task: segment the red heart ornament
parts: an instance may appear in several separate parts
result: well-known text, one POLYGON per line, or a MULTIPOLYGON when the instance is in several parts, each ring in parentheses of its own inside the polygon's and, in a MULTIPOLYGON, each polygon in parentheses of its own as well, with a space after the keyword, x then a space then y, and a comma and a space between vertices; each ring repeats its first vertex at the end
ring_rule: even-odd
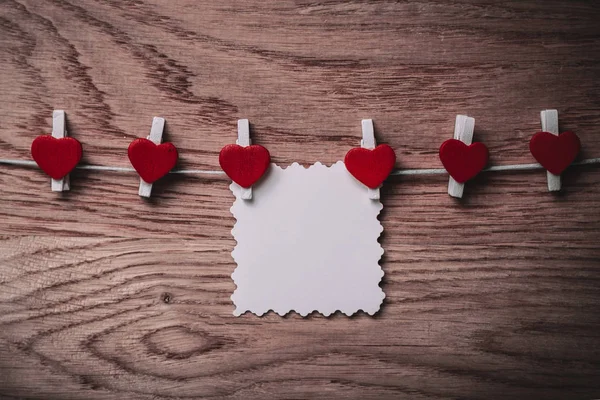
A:
POLYGON ((440 159, 444 167, 453 179, 459 183, 463 183, 475 177, 486 165, 488 161, 488 148, 482 143, 478 142, 468 145, 457 139, 448 139, 440 146, 439 153, 440 159))
POLYGON ((532 138, 529 145, 531 153, 538 162, 547 170, 555 175, 560 175, 575 159, 580 150, 580 141, 577 135, 572 132, 564 132, 557 136, 547 132, 538 132, 532 138))
POLYGON ((392 171, 396 161, 396 156, 394 151, 389 145, 381 144, 374 149, 354 148, 348 151, 345 157, 344 161, 346 168, 355 178, 366 186, 372 189, 379 187, 392 171))
POLYGON ((178 153, 176 147, 171 143, 163 143, 159 145, 145 138, 134 139, 128 147, 128 156, 131 163, 134 168, 145 182, 152 183, 164 176, 175 166, 178 158, 178 153))
POLYGON ((41 169, 52 178, 57 180, 61 179, 69 173, 77 164, 80 160, 82 155, 82 147, 79 141, 71 137, 59 138, 55 138, 50 135, 41 135, 32 142, 31 151, 32 157, 41 169))
POLYGON ((249 188, 261 178, 269 166, 270 162, 270 155, 267 149, 259 145, 252 145, 244 147, 236 144, 231 144, 223 147, 219 155, 219 163, 226 174, 236 183, 244 188, 249 188))

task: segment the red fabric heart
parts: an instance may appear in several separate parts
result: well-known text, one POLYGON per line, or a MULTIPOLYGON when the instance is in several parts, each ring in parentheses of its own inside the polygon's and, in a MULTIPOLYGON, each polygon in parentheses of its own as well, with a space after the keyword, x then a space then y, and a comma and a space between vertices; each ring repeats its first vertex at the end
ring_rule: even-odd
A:
POLYGON ((396 161, 396 156, 394 151, 389 145, 381 144, 374 149, 354 148, 347 152, 344 162, 347 169, 355 178, 366 186, 373 189, 379 187, 388 176, 393 169, 396 161))
POLYGON ((219 155, 219 163, 226 174, 236 183, 244 188, 249 188, 261 178, 269 166, 270 162, 270 155, 267 149, 259 145, 252 145, 244 147, 236 144, 231 144, 223 147, 219 155))
POLYGON ((178 158, 178 153, 176 147, 171 143, 163 143, 158 145, 148 139, 141 138, 133 140, 128 148, 128 156, 131 163, 134 168, 145 182, 152 183, 164 176, 175 166, 178 158))
POLYGON ((31 149, 31 153, 34 160, 43 171, 55 180, 61 179, 65 176, 75 167, 82 157, 82 147, 79 141, 73 138, 67 137, 58 139, 48 135, 41 135, 32 142, 31 149))
POLYGON ((463 183, 475 177, 486 165, 488 161, 488 148, 482 143, 478 142, 468 145, 457 139, 449 139, 442 144, 439 150, 439 156, 443 165, 453 179, 459 183, 463 183))
POLYGON ((531 153, 538 162, 547 170, 555 175, 560 175, 575 159, 580 150, 580 141, 577 135, 572 132, 565 132, 557 136, 547 132, 538 132, 532 138, 529 145, 531 153))

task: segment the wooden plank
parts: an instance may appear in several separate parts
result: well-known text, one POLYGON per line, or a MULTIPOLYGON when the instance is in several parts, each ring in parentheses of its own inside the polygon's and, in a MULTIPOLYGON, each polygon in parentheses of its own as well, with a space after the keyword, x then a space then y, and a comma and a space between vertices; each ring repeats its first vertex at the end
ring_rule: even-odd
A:
MULTIPOLYGON (((474 399, 600 397, 598 368, 600 279, 600 168, 582 165, 566 170, 560 199, 531 189, 545 184, 547 178, 536 171, 482 173, 468 183, 473 190, 459 205, 446 195, 446 176, 392 176, 381 189, 385 302, 378 317, 277 317, 232 317, 233 270, 229 179, 221 175, 170 175, 154 184, 150 203, 132 196, 138 185, 135 172, 72 171, 78 185, 61 196, 42 190, 48 179, 39 169, 1 165, 0 173, 0 398, 88 399, 251 398, 474 399)), ((86 164, 130 167, 125 151, 130 142, 148 129, 145 115, 162 115, 169 119, 167 135, 177 138, 181 169, 219 170, 218 152, 230 142, 240 116, 256 122, 252 140, 268 148, 277 165, 335 163, 356 145, 357 119, 364 115, 376 121, 381 140, 397 150, 399 168, 442 168, 436 152, 448 135, 447 122, 464 112, 477 118, 477 139, 489 146, 492 166, 532 162, 526 143, 539 128, 537 113, 551 105, 561 110, 561 127, 578 133, 587 158, 600 156, 600 31, 600 9, 592 2, 491 2, 472 0, 457 2, 358 2, 141 0, 132 5, 121 2, 20 0, 0 2, 1 158, 29 160, 31 140, 50 129, 52 107, 68 110, 70 134, 82 142, 86 164)))
POLYGON ((388 295, 377 319, 361 314, 351 319, 338 314, 329 319, 314 315, 305 320, 295 314, 282 318, 271 313, 262 319, 251 315, 232 317, 230 295, 235 286, 229 276, 235 266, 228 254, 234 239, 210 237, 205 240, 155 239, 18 237, 0 240, 0 263, 3 267, 0 288, 0 358, 2 365, 0 393, 23 397, 70 398, 83 396, 90 399, 203 397, 244 398, 320 397, 326 391, 331 398, 414 398, 459 398, 468 393, 471 398, 569 398, 575 390, 590 398, 600 391, 596 365, 600 319, 597 312, 600 271, 589 264, 590 257, 600 257, 600 251, 587 240, 573 242, 570 246, 556 246, 549 242, 513 242, 512 246, 405 244, 387 236, 382 243, 387 248, 386 279, 382 286, 388 295), (448 254, 469 254, 468 264, 449 258, 448 254))
MULTIPOLYGON (((446 193, 447 175, 405 177, 391 177, 382 190, 384 210, 381 216, 387 235, 412 243, 473 244, 473 234, 483 243, 513 243, 514 239, 527 240, 572 241, 575 237, 589 235, 591 239, 599 239, 600 208, 595 191, 600 181, 600 168, 588 166, 573 168, 564 172, 569 180, 568 192, 563 202, 549 201, 547 192, 530 190, 536 185, 545 185, 546 177, 537 171, 513 173, 507 172, 486 173, 470 182, 474 192, 461 208, 446 193)), ((228 188, 230 181, 226 176, 185 176, 171 175, 153 185, 153 203, 142 202, 130 195, 138 188, 134 173, 109 173, 102 171, 75 170, 73 174, 79 182, 68 202, 55 198, 51 192, 42 193, 39 189, 48 178, 40 170, 12 167, 2 167, 3 173, 0 177, 0 186, 4 188, 3 197, 11 199, 12 206, 0 207, 1 234, 69 236, 177 237, 203 239, 210 236, 229 237, 233 221, 229 210, 234 199, 228 188), (106 205, 107 192, 111 199, 111 207, 106 205), (32 216, 32 209, 39 217, 32 216)))
POLYGON ((0 94, 4 113, 0 129, 3 157, 28 158, 31 140, 50 126, 50 104, 69 111, 70 132, 84 145, 86 163, 129 167, 123 151, 134 138, 147 131, 146 115, 161 115, 169 119, 169 134, 176 138, 185 168, 218 169, 218 151, 231 141, 239 117, 255 121, 254 141, 267 147, 278 164, 323 162, 329 164, 342 160, 348 148, 356 146, 357 119, 364 115, 375 120, 383 142, 398 150, 399 166, 405 168, 442 167, 436 157, 437 147, 448 137, 447 122, 462 112, 476 117, 481 141, 502 158, 491 160, 508 164, 531 162, 526 140, 539 129, 538 113, 549 106, 570 111, 560 117, 564 130, 575 130, 588 150, 600 147, 598 104, 594 96, 583 96, 573 86, 594 94, 600 90, 600 81, 596 79, 600 45, 595 40, 597 7, 580 2, 575 7, 563 3, 543 8, 531 1, 495 6, 470 0, 449 8, 435 5, 415 15, 414 5, 431 3, 354 4, 345 12, 332 2, 316 10, 305 3, 276 6, 269 2, 249 1, 222 7, 217 3, 182 0, 171 6, 148 1, 131 10, 113 3, 83 0, 71 8, 61 3, 24 0, 12 7, 0 3, 0 13, 11 23, 2 25, 3 90, 0 94), (54 23, 55 29, 50 31, 39 15, 54 23), (221 21, 230 21, 237 29, 226 29, 221 21), (556 60, 568 60, 557 73, 556 60), (406 130, 420 132, 406 141, 406 130), (540 41, 556 50, 550 55, 540 41), (448 51, 464 48, 467 42, 470 52, 448 51), (534 33, 540 42, 528 39, 534 33), (22 58, 9 56, 18 51, 22 58), (303 15, 302 24, 295 23, 303 15))

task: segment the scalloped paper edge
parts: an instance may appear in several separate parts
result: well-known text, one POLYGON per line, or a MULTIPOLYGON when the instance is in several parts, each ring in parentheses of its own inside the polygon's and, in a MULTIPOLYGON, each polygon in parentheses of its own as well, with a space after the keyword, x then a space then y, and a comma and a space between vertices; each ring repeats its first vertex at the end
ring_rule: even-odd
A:
MULTIPOLYGON (((237 243, 232 252, 232 256, 237 265, 231 276, 236 288, 231 298, 236 307, 232 314, 239 316, 249 311, 260 317, 271 310, 282 317, 293 311, 304 317, 315 312, 328 316, 338 311, 350 317, 361 310, 370 315, 377 313, 386 295, 380 286, 384 273, 379 263, 385 251, 378 241, 383 229, 378 217, 383 207, 381 201, 368 199, 367 188, 351 176, 341 160, 329 167, 318 162, 306 168, 296 162, 284 168, 273 163, 265 176, 253 188, 253 200, 241 200, 242 188, 233 182, 229 187, 236 198, 230 210, 236 221, 232 230, 232 234, 237 243), (321 201, 329 202, 324 208, 335 206, 335 212, 329 212, 330 217, 346 211, 348 218, 338 221, 342 226, 327 229, 341 229, 340 240, 353 241, 346 233, 350 231, 362 237, 349 247, 344 241, 343 252, 337 253, 339 262, 329 263, 320 259, 333 257, 331 252, 319 245, 324 242, 319 238, 330 235, 317 233, 315 239, 303 239, 307 236, 299 235, 297 239, 308 241, 314 248, 312 253, 301 252, 306 257, 313 258, 312 268, 306 268, 306 264, 285 269, 281 264, 290 264, 290 255, 284 247, 290 243, 283 243, 283 250, 276 247, 269 250, 269 255, 265 256, 265 245, 280 239, 282 234, 295 235, 298 230, 286 230, 285 224, 274 224, 273 229, 265 228, 264 218, 273 218, 277 221, 293 220, 295 214, 282 213, 280 218, 272 215, 285 204, 291 208, 308 206, 308 210, 321 207, 321 201), (325 289, 317 285, 321 272, 329 285, 325 289), (332 282, 327 273, 347 272, 332 282), (350 257, 345 250, 355 251, 362 250, 350 257), (364 263, 355 261, 356 257, 365 259, 364 263), (326 199, 328 191, 334 199, 326 199), (346 262, 343 267, 339 266, 340 262, 346 262), (280 201, 273 196, 283 197, 280 201), (270 260, 265 267, 264 260, 270 260), (307 287, 298 288, 302 283, 307 287), (346 226, 347 224, 364 226, 346 226)), ((298 217, 301 224, 308 223, 305 213, 298 217)), ((325 216, 316 216, 314 220, 322 221, 325 216)), ((298 255, 291 263, 297 263, 298 255)))

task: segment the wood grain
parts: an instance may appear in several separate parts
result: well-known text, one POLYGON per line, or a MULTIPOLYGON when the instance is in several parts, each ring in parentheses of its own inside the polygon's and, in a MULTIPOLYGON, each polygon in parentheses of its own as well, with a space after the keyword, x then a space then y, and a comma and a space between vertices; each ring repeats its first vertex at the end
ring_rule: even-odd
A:
MULTIPOLYGON (((137 174, 76 170, 71 175, 71 192, 50 193, 49 179, 36 169, 1 165, 0 174, 0 398, 61 399, 276 398, 439 399, 600 398, 600 199, 600 169, 595 166, 572 167, 563 174, 563 194, 548 194, 545 171, 489 172, 468 183, 462 201, 447 196, 447 176, 394 177, 382 188, 385 303, 376 317, 358 316, 232 316, 233 268, 230 206, 233 200, 224 176, 170 176, 155 183, 150 201, 137 197, 137 174)), ((540 127, 539 111, 558 108, 562 130, 576 131, 584 147, 580 158, 600 157, 600 10, 593 1, 327 1, 57 0, 0 0, 0 158, 30 159, 29 146, 37 135, 51 132, 52 109, 66 109, 69 135, 83 143, 85 163, 129 167, 125 150, 133 138, 146 136, 153 116, 167 119, 164 139, 178 146, 181 168, 218 170, 218 150, 236 139, 236 120, 250 119, 253 142, 267 147, 277 164, 335 162, 361 143, 361 118, 374 118, 377 143, 388 143, 398 152, 397 168, 442 168, 437 155, 439 144, 451 137, 456 113, 476 117, 475 139, 489 146, 492 166, 533 162, 526 143, 540 127)))

